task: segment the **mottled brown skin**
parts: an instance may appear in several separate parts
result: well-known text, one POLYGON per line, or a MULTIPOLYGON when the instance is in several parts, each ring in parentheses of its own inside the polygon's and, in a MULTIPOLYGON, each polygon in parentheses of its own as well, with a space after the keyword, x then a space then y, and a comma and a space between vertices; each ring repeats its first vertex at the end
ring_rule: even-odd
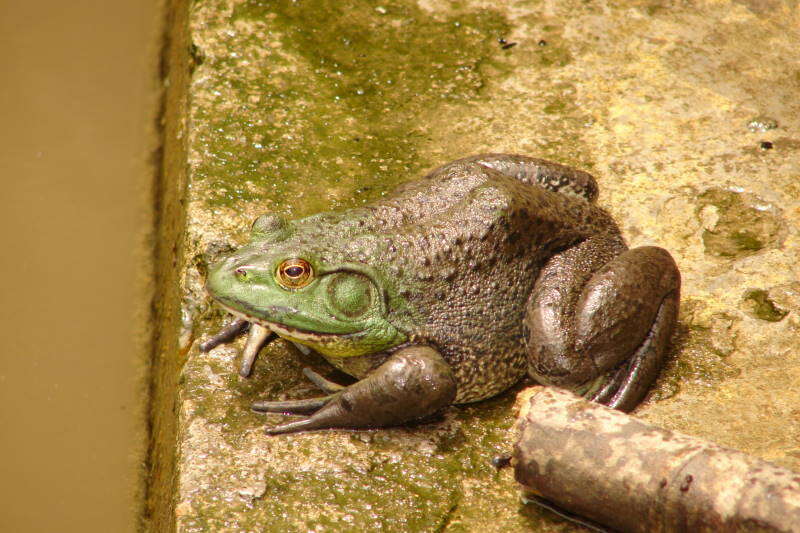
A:
POLYGON ((293 332, 274 328, 289 321, 286 303, 256 301, 229 278, 237 267, 268 277, 275 259, 292 255, 314 257, 320 271, 350 264, 363 265, 380 298, 381 332, 391 330, 392 345, 371 351, 387 337, 365 329, 347 336, 325 335, 305 341, 341 369, 363 380, 355 405, 349 397, 347 410, 359 412, 358 420, 341 418, 342 390, 290 410, 284 402, 260 403, 254 407, 260 411, 314 413, 309 419, 270 430, 275 433, 327 427, 371 427, 396 424, 425 417, 450 403, 474 402, 498 394, 518 381, 527 371, 540 382, 570 389, 619 409, 632 409, 642 398, 658 372, 676 319, 680 279, 675 263, 666 251, 651 246, 628 250, 613 219, 593 203, 598 189, 591 175, 546 161, 516 155, 488 154, 455 161, 401 187, 393 195, 370 206, 341 213, 325 213, 297 221, 276 240, 262 240, 243 248, 215 269, 209 279, 209 292, 231 311, 291 339, 293 332), (393 382, 407 378, 435 384, 444 391, 435 402, 422 401, 423 388, 396 389, 393 382), (392 389, 405 415, 381 415, 378 407, 388 400, 376 392, 392 389), (429 373, 403 372, 402 365, 423 365, 429 373), (340 353, 345 340, 364 354, 340 353))

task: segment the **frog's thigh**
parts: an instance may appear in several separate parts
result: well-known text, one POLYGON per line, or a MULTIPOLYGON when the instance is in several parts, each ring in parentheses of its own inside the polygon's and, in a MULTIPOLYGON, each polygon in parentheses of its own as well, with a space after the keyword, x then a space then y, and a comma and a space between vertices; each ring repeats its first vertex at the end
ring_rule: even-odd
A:
POLYGON ((610 244, 588 242, 569 250, 546 265, 533 291, 525 321, 528 332, 529 372, 539 381, 589 394, 593 399, 622 410, 630 410, 640 401, 655 378, 662 364, 668 341, 676 321, 680 286, 680 278, 676 265, 667 251, 656 247, 642 247, 626 251, 597 268, 597 264, 616 252, 610 244), (605 384, 598 390, 596 386, 595 378, 606 376, 605 384))
POLYGON ((454 161, 436 169, 427 176, 434 179, 441 175, 446 175, 452 168, 471 163, 482 165, 527 184, 540 186, 557 193, 580 198, 594 203, 598 193, 598 188, 594 177, 587 173, 570 167, 544 160, 521 155, 489 153, 472 156, 454 161))

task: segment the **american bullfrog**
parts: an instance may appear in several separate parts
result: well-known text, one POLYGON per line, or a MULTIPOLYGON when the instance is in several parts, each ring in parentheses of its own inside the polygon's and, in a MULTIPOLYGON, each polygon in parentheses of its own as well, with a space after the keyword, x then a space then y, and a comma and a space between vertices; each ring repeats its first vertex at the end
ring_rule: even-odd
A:
POLYGON ((327 394, 318 398, 290 401, 262 401, 252 404, 255 411, 302 415, 306 418, 267 429, 270 434, 329 428, 366 428, 396 425, 427 418, 448 405, 480 401, 508 389, 527 373, 539 383, 565 388, 617 409, 630 410, 639 403, 658 374, 677 316, 681 278, 671 255, 662 248, 647 246, 628 249, 611 215, 594 204, 599 189, 589 173, 521 155, 485 154, 454 161, 430 172, 422 179, 404 184, 390 196, 365 207, 319 214, 292 221, 267 213, 254 222, 249 243, 210 267, 206 288, 211 296, 238 319, 200 347, 206 351, 250 328, 241 373, 248 376, 260 347, 274 334, 313 349, 338 368, 360 380, 344 388, 307 369, 304 373, 327 394))

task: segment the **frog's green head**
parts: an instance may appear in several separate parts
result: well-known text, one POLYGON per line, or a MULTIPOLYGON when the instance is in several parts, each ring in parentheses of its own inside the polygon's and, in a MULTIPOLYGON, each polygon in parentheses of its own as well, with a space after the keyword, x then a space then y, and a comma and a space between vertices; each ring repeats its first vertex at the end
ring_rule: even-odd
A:
POLYGON ((361 262, 349 261, 329 235, 316 237, 305 231, 297 231, 292 224, 275 215, 264 215, 254 222, 251 242, 212 266, 209 271, 206 287, 212 297, 234 314, 266 327, 287 339, 307 345, 326 355, 342 357, 374 353, 402 343, 406 337, 389 322, 388 296, 384 280, 375 269, 361 262))

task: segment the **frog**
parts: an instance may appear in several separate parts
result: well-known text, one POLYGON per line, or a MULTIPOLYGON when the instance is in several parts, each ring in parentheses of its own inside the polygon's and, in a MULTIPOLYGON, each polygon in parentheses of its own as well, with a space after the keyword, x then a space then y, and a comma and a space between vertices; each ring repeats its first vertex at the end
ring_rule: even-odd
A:
POLYGON ((416 423, 434 418, 451 405, 477 402, 500 394, 527 376, 539 384, 566 389, 617 410, 630 411, 642 401, 662 368, 677 320, 681 280, 678 268, 669 252, 657 246, 628 247, 613 216, 597 205, 598 185, 591 173, 525 155, 488 153, 459 159, 434 169, 420 179, 402 184, 391 194, 363 207, 319 213, 292 221, 270 212, 255 219, 248 242, 208 268, 206 289, 212 300, 234 316, 234 321, 199 346, 205 352, 248 331, 239 374, 249 377, 260 348, 276 336, 312 350, 356 381, 345 387, 306 367, 303 372, 324 395, 300 400, 259 400, 252 404, 253 411, 301 417, 266 429, 270 435, 325 429, 370 429, 416 423))

